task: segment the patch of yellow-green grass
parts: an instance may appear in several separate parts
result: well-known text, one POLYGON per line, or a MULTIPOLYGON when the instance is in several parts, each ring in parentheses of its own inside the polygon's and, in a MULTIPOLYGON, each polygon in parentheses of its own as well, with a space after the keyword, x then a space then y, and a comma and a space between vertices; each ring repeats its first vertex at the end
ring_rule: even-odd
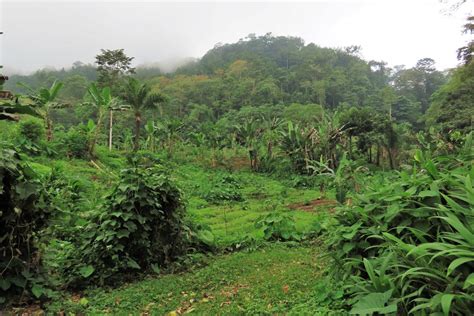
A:
MULTIPOLYGON (((79 296, 58 299, 49 305, 49 312, 54 313, 62 310, 68 313, 129 315, 175 315, 187 313, 198 315, 231 315, 284 314, 289 313, 311 315, 319 312, 324 313, 328 310, 327 306, 312 306, 308 303, 315 300, 315 288, 320 288, 324 280, 321 276, 325 262, 315 246, 298 246, 282 244, 275 244, 250 253, 235 253, 216 257, 205 267, 181 274, 159 276, 125 285, 117 289, 108 290, 100 289, 86 292, 79 296)), ((322 287, 326 291, 330 290, 326 287, 322 287)))

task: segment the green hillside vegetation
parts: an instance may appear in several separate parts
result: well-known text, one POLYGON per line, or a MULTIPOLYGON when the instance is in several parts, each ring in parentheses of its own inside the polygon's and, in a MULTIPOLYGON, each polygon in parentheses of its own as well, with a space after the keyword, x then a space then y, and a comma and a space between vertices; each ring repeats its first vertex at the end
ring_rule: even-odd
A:
POLYGON ((94 65, 77 62, 67 70, 40 70, 28 76, 12 75, 3 86, 6 92, 0 102, 0 309, 15 314, 94 315, 98 314, 169 315, 253 314, 464 315, 474 309, 474 206, 473 81, 472 44, 460 50, 460 66, 448 71, 437 70, 434 59, 422 58, 413 68, 388 67, 386 62, 363 60, 360 47, 324 48, 295 37, 274 36, 270 33, 260 36, 252 34, 234 44, 217 45, 197 60, 166 74, 156 68, 136 67, 123 49, 99 51, 94 65))

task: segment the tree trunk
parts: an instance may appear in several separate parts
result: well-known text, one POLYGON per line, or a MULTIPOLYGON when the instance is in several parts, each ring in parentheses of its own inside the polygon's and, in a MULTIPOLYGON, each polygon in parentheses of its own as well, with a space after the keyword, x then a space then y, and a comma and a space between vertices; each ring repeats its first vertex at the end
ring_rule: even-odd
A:
POLYGON ((113 150, 112 149, 112 145, 113 127, 113 112, 114 111, 110 110, 109 114, 109 151, 113 150))
POLYGON ((100 128, 102 123, 103 117, 103 113, 99 113, 99 114, 95 131, 94 130, 94 135, 89 148, 89 155, 92 156, 93 156, 96 144, 99 136, 100 128))
POLYGON ((388 155, 390 167, 393 171, 394 168, 394 165, 393 156, 391 148, 390 148, 387 146, 386 148, 388 155))
POLYGON ((46 119, 46 128, 47 140, 48 142, 52 140, 53 138, 53 125, 52 121, 48 116, 46 119))
POLYGON ((381 145, 377 144, 376 160, 376 165, 379 166, 380 166, 380 146, 381 145))
POLYGON ((138 151, 139 147, 140 136, 141 118, 141 114, 137 112, 136 114, 135 112, 135 132, 134 147, 134 151, 138 151))
POLYGON ((273 156, 273 142, 271 141, 269 141, 267 147, 267 155, 270 160, 273 156))

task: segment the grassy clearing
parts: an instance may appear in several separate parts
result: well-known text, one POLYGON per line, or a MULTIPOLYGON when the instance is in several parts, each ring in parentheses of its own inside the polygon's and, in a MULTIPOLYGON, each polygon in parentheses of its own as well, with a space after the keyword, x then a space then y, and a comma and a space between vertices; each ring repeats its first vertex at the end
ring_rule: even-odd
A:
POLYGON ((188 211, 194 220, 202 224, 210 225, 219 245, 224 245, 241 239, 247 235, 260 239, 264 235, 254 227, 255 220, 266 213, 276 211, 289 212, 294 216, 298 232, 306 232, 318 221, 318 215, 314 213, 289 209, 288 205, 297 202, 308 202, 315 199, 320 198, 320 191, 310 189, 297 189, 289 187, 287 183, 261 175, 244 171, 232 174, 238 180, 242 187, 241 191, 244 198, 242 202, 227 201, 223 203, 214 204, 206 202, 199 193, 211 189, 213 179, 229 172, 218 170, 210 170, 192 165, 179 166, 177 173, 178 181, 184 189, 189 200, 188 211))
POLYGON ((190 312, 200 315, 234 314, 278 314, 282 313, 299 314, 311 314, 328 311, 328 307, 322 304, 318 307, 312 306, 310 310, 307 303, 315 301, 315 293, 325 294, 321 292, 321 280, 320 275, 324 268, 322 256, 314 245, 296 246, 290 243, 269 245, 262 249, 249 253, 235 253, 211 258, 208 265, 191 272, 153 277, 112 290, 99 289, 85 292, 82 296, 73 296, 49 305, 49 311, 54 313, 64 308, 71 312, 82 312, 88 314, 143 314, 159 315, 190 312))

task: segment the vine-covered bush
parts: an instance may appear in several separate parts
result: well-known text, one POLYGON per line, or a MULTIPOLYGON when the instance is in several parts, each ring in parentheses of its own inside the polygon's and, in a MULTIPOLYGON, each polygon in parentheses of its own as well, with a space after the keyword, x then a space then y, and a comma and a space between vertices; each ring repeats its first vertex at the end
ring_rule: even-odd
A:
POLYGON ((474 310, 474 204, 472 138, 468 137, 465 149, 461 155, 431 158, 429 154, 418 152, 415 156, 416 162, 411 172, 401 172, 388 179, 383 180, 372 189, 357 196, 352 207, 344 207, 336 215, 337 223, 329 234, 331 249, 337 263, 342 263, 343 278, 352 299, 352 313, 357 314, 389 313, 412 314, 422 311, 435 314, 444 314, 463 315, 466 311, 474 310))
POLYGON ((14 150, 6 149, 0 149, 0 304, 4 303, 7 297, 23 294, 22 297, 28 297, 31 292, 34 296, 39 297, 50 292, 45 288, 46 281, 41 272, 41 257, 36 242, 39 234, 46 224, 50 214, 44 206, 44 198, 41 193, 42 187, 41 183, 35 179, 33 172, 27 165, 23 164, 19 156, 14 150))
POLYGON ((185 252, 189 240, 186 234, 187 228, 184 223, 184 205, 181 192, 162 168, 133 166, 122 171, 120 179, 109 195, 105 197, 105 202, 101 207, 100 214, 92 220, 93 224, 89 227, 86 239, 81 251, 87 265, 82 272, 83 276, 97 279, 101 283, 110 283, 118 273, 138 271, 165 265, 169 263, 185 252))

